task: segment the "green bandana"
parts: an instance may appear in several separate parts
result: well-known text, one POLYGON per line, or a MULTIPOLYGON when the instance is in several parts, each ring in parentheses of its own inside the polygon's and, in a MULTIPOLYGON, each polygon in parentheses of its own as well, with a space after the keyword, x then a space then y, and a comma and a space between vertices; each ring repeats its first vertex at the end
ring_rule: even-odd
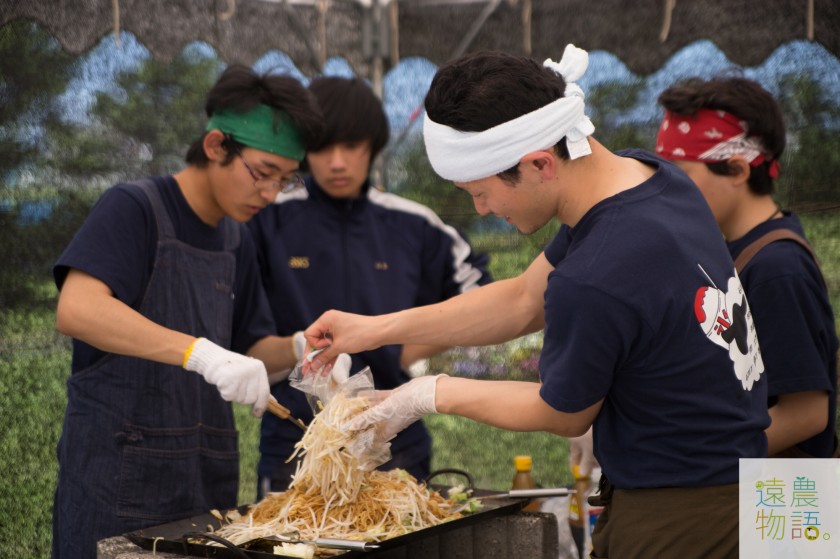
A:
POLYGON ((283 111, 277 111, 266 105, 261 104, 246 112, 234 112, 230 110, 224 110, 214 113, 207 125, 206 130, 219 130, 232 136, 234 140, 246 146, 300 161, 304 159, 305 149, 299 133, 289 115, 283 111), (277 122, 275 126, 275 113, 277 117, 277 122))

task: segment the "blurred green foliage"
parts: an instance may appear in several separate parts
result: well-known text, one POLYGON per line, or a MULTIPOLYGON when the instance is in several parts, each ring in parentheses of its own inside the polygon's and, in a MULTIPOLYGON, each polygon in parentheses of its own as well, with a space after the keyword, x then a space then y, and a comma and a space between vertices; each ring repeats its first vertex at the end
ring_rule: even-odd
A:
POLYGON ((840 201, 837 182, 840 171, 840 100, 829 98, 821 84, 805 76, 786 75, 780 81, 779 101, 782 107, 788 132, 787 147, 782 158, 782 171, 778 183, 777 199, 787 207, 796 207, 802 210, 837 209, 840 201))
POLYGON ((57 189, 45 186, 36 186, 8 188, 0 184, 0 201, 7 206, 0 208, 0 236, 4 240, 0 245, 0 261, 14 264, 0 267, 0 308, 29 308, 51 302, 55 290, 49 286, 45 291, 44 280, 50 278, 53 264, 88 214, 100 191, 89 189, 57 189))
POLYGON ((56 98, 63 93, 76 70, 77 58, 63 51, 45 30, 31 22, 17 21, 0 27, 0 176, 8 176, 9 172, 26 165, 38 155, 38 124, 59 119, 56 98))
POLYGON ((66 404, 65 383, 70 367, 69 345, 55 331, 53 309, 17 311, 6 309, 0 316, 0 406, 0 509, 7 512, 0 525, 0 557, 50 557, 52 504, 57 474, 56 447, 66 404))

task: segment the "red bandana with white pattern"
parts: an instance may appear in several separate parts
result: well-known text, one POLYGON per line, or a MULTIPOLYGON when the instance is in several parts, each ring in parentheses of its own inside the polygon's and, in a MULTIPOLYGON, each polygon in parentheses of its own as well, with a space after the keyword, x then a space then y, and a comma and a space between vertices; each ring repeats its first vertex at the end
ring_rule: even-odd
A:
MULTIPOLYGON (((679 115, 666 110, 664 118, 659 128, 656 143, 656 153, 669 160, 682 160, 704 162, 716 162, 725 161, 734 156, 742 156, 754 167, 770 159, 758 137, 747 137, 747 125, 735 116, 725 111, 713 109, 701 109, 694 115, 679 115)), ((780 170, 779 162, 773 159, 768 172, 771 178, 778 177, 780 170)))

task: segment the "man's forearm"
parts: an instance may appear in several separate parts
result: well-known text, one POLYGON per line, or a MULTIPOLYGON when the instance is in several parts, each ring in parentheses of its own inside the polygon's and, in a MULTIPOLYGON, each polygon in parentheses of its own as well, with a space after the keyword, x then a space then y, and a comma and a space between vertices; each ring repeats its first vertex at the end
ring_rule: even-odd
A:
POLYGON ((785 394, 779 397, 777 404, 770 409, 771 424, 765 432, 768 439, 768 455, 771 456, 818 434, 826 428, 828 418, 828 396, 826 392, 819 391, 802 392, 785 394))
POLYGON ((451 349, 447 346, 423 345, 410 344, 403 346, 400 360, 400 364, 403 369, 407 369, 417 361, 431 357, 449 349, 451 349))
POLYGON ((75 338, 106 352, 130 356, 173 365, 182 366, 185 352, 195 338, 187 334, 175 331, 153 322, 116 298, 104 283, 83 272, 71 270, 60 292, 56 313, 56 326, 61 333, 75 338))
POLYGON ((543 311, 541 299, 537 305, 533 299, 524 289, 524 283, 519 277, 493 283, 439 303, 411 309, 378 317, 377 324, 384 345, 395 343, 447 346, 477 346, 501 343, 540 329, 543 323, 543 311))
POLYGON ((477 346, 501 343, 541 329, 544 323, 544 296, 548 275, 553 268, 542 253, 521 276, 481 287, 439 303, 378 316, 363 316, 332 310, 325 313, 306 329, 305 334, 309 345, 322 351, 313 361, 314 369, 324 365, 341 353, 356 353, 388 345, 477 346))
POLYGON ((259 340, 248 349, 247 355, 263 361, 269 373, 294 368, 297 363, 297 359, 293 347, 293 337, 268 336, 259 340))
POLYGON ((436 408, 439 413, 462 416, 491 426, 514 431, 544 431, 563 436, 578 436, 583 434, 592 424, 601 406, 602 401, 577 413, 565 413, 556 410, 543 401, 539 393, 541 384, 533 382, 509 381, 491 381, 450 377, 440 377, 436 387, 436 408))

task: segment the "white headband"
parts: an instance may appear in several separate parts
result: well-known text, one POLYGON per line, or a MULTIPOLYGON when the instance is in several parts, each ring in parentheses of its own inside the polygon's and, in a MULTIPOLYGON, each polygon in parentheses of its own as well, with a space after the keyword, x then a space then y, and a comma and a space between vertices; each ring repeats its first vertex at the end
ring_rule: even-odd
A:
POLYGON ((562 60, 558 63, 548 59, 542 64, 563 77, 566 82, 565 96, 534 111, 480 132, 463 132, 435 122, 426 115, 424 121, 424 140, 428 157, 436 173, 445 179, 456 182, 467 182, 495 175, 516 165, 525 154, 549 148, 566 136, 571 160, 592 153, 586 137, 594 133, 594 125, 584 113, 584 93, 574 82, 582 76, 588 65, 588 53, 570 44, 565 49, 562 60))

